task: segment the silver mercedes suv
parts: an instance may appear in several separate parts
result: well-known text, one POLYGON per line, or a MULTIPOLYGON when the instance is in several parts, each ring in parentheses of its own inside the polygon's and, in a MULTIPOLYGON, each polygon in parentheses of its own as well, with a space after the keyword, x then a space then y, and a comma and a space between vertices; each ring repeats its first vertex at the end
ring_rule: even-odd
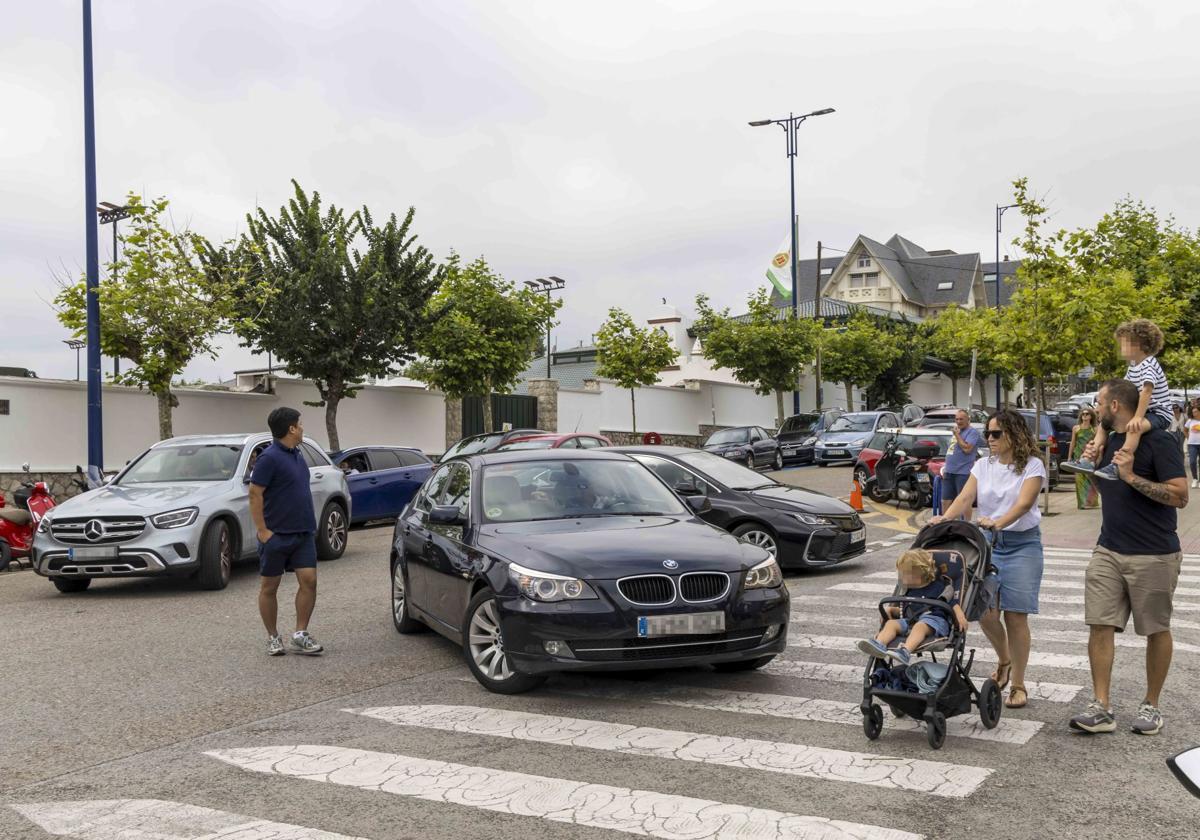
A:
MULTIPOLYGON (((86 590, 94 578, 169 575, 195 576, 202 589, 222 589, 228 584, 233 562, 257 555, 257 534, 249 514, 248 487, 254 460, 273 440, 268 433, 255 434, 184 436, 161 441, 132 461, 103 487, 89 491, 58 505, 42 519, 33 542, 33 563, 36 573, 49 578, 62 593, 86 590)), ((318 557, 324 561, 340 557, 346 548, 351 497, 343 474, 314 442, 305 438, 300 447, 310 469, 313 500, 318 525, 317 540, 318 557)))

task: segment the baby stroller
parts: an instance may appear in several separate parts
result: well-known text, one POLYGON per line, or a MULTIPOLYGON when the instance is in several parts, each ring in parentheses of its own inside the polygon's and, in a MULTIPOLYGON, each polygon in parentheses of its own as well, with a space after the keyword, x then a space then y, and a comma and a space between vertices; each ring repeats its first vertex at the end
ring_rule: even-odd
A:
MULTIPOLYGON (((882 734, 884 719, 881 703, 887 704, 895 716, 925 720, 928 743, 934 749, 940 749, 945 741, 948 717, 967 713, 977 705, 982 724, 990 730, 997 725, 1002 713, 1001 689, 989 677, 977 691, 970 677, 974 656, 974 648, 964 663, 966 636, 951 618, 949 637, 926 640, 917 650, 917 654, 928 653, 932 662, 938 663, 937 654, 948 650, 945 678, 936 687, 930 688, 928 679, 919 681, 929 690, 924 691, 908 682, 902 668, 892 669, 886 660, 875 656, 867 663, 861 707, 864 731, 868 739, 875 740, 882 734)), ((978 621, 998 600, 998 580, 991 559, 991 546, 982 531, 972 523, 955 520, 927 526, 915 538, 912 547, 932 551, 940 574, 961 575, 960 603, 968 621, 978 621)), ((880 600, 879 609, 883 621, 889 617, 886 610, 889 605, 924 604, 932 606, 943 602, 903 597, 897 594, 880 600)), ((915 656, 909 670, 919 666, 915 656)))

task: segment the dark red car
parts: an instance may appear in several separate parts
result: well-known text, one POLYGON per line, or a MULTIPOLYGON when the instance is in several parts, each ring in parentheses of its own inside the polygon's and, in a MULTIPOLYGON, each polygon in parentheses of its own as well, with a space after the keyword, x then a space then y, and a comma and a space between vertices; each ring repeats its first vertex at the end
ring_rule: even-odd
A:
POLYGON ((611 440, 598 434, 576 433, 537 433, 513 437, 508 440, 495 451, 553 449, 592 449, 612 446, 611 440))
POLYGON ((940 476, 953 435, 949 430, 907 427, 903 429, 886 429, 878 431, 861 452, 854 465, 854 475, 863 485, 867 478, 874 475, 875 465, 881 456, 889 440, 893 437, 899 438, 899 448, 907 450, 919 442, 928 442, 938 446, 938 453, 929 463, 929 473, 934 476, 940 476))

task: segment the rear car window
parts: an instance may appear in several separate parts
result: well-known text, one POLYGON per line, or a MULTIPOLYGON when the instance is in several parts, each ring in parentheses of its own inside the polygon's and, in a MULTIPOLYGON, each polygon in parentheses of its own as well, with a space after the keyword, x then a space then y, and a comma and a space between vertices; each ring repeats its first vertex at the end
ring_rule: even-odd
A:
POLYGON ((370 452, 370 457, 374 468, 378 470, 399 468, 402 465, 396 451, 384 449, 372 449, 370 452))

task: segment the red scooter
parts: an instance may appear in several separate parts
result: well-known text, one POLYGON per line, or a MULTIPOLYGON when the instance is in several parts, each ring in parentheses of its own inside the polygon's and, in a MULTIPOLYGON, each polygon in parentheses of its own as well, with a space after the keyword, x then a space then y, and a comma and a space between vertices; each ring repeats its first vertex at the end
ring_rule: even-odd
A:
MULTIPOLYGON (((0 571, 6 570, 13 558, 26 558, 30 556, 34 534, 45 514, 57 505, 44 482, 26 481, 13 494, 13 506, 6 506, 4 495, 0 492, 0 571)), ((29 474, 29 464, 23 464, 23 470, 29 474)))

